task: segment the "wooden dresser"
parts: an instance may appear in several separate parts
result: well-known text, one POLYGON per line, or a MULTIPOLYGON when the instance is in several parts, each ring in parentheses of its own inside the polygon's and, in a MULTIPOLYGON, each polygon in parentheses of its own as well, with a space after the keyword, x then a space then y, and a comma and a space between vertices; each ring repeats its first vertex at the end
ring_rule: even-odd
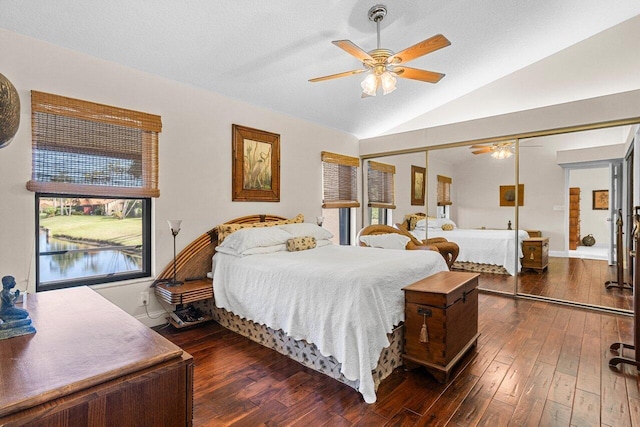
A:
POLYGON ((132 317, 88 287, 80 287, 28 295, 26 306, 37 332, 0 341, 0 425, 55 426, 116 426, 139 425, 168 426, 191 426, 193 402, 193 361, 191 356, 132 317))
POLYGON ((549 244, 549 237, 536 237, 534 238, 524 239, 522 245, 523 258, 521 260, 522 269, 530 268, 528 269, 533 269, 539 272, 547 268, 548 264, 549 244))

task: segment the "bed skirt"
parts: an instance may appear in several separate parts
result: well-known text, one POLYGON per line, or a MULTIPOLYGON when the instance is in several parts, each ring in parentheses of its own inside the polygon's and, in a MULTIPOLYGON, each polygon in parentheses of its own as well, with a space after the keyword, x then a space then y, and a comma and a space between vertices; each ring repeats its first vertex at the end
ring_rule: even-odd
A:
MULTIPOLYGON (((349 380, 340 372, 341 364, 332 356, 323 356, 314 344, 301 340, 295 340, 281 330, 276 330, 240 317, 222 308, 215 307, 213 298, 195 303, 196 305, 222 326, 249 339, 274 350, 314 370, 340 381, 357 390, 359 385, 359 380, 349 380)), ((372 372, 376 391, 383 379, 390 375, 394 369, 402 365, 402 356, 404 342, 403 331, 403 325, 398 325, 388 336, 390 345, 382 350, 377 366, 372 372)))

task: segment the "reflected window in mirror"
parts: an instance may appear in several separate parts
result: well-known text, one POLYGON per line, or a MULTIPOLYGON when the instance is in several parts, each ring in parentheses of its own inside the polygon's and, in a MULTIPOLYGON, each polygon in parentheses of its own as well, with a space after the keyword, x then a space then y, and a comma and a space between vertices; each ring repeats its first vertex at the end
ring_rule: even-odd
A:
POLYGON ((371 161, 367 161, 367 190, 369 213, 369 223, 373 225, 381 224, 388 225, 391 218, 391 211, 396 208, 395 203, 395 187, 394 182, 396 170, 395 165, 371 161))
POLYGON ((369 221, 371 225, 390 225, 392 220, 392 212, 390 209, 380 208, 369 208, 369 221))
POLYGON ((436 209, 436 214, 438 218, 445 218, 450 219, 450 205, 444 205, 440 206, 439 204, 436 209))

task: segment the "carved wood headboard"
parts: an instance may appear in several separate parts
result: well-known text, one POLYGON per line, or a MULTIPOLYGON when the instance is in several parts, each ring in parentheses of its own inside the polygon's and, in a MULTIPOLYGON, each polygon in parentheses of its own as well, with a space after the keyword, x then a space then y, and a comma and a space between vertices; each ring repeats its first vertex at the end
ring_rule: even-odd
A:
MULTIPOLYGON (((176 257, 176 279, 182 281, 187 279, 204 278, 207 273, 211 271, 212 263, 212 259, 218 242, 217 233, 217 228, 215 227, 196 239, 184 248, 176 257)), ((283 220, 288 219, 280 216, 263 214, 239 217, 226 222, 224 224, 243 224, 283 220)), ((156 280, 172 278, 173 274, 173 259, 158 276, 156 280)))

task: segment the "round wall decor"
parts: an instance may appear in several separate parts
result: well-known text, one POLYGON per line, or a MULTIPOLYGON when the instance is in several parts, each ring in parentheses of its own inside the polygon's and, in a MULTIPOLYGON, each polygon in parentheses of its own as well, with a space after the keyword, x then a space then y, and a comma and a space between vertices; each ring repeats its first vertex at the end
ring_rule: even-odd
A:
POLYGON ((0 74, 0 149, 8 146, 17 132, 19 126, 20 116, 20 102, 17 90, 14 86, 4 75, 0 74))

